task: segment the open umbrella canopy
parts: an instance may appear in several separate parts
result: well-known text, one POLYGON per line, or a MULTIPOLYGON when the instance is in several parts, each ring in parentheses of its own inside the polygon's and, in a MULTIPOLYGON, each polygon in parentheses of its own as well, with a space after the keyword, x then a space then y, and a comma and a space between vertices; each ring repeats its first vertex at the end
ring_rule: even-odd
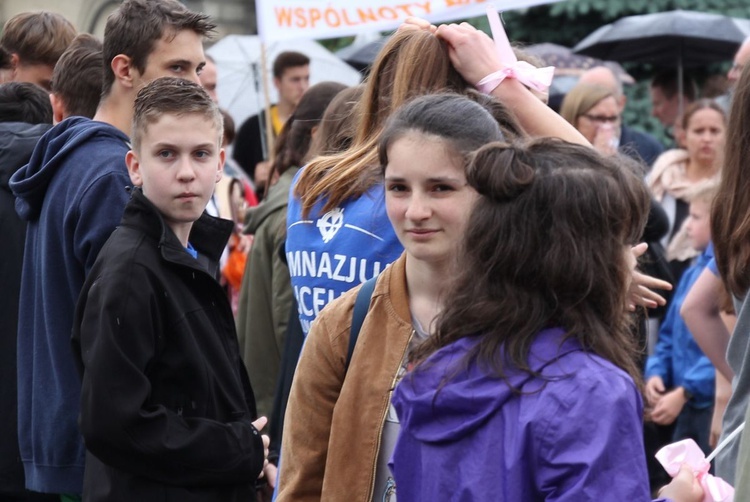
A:
POLYGON ((336 51, 335 55, 353 67, 360 71, 366 71, 372 64, 380 51, 390 37, 384 36, 361 44, 356 42, 350 45, 336 51))
POLYGON ((524 51, 539 58, 546 66, 555 66, 555 77, 572 76, 578 77, 587 70, 599 66, 607 66, 616 74, 623 83, 628 84, 632 84, 635 82, 632 76, 628 74, 620 64, 612 61, 606 61, 585 55, 574 53, 572 49, 561 45, 550 43, 542 43, 527 46, 523 48, 524 51))
MULTIPOLYGON (((217 68, 217 92, 220 106, 228 111, 239 127, 248 117, 257 113, 264 105, 260 38, 255 36, 228 35, 206 51, 214 58, 217 68)), ((303 53, 310 58, 310 85, 324 81, 336 81, 348 85, 357 85, 361 78, 361 74, 314 40, 295 40, 276 42, 267 47, 266 54, 270 100, 273 104, 277 99, 276 89, 272 84, 272 65, 274 60, 281 52, 290 50, 303 53)))
POLYGON ((730 59, 744 39, 750 35, 750 21, 711 13, 677 10, 673 11, 625 17, 598 29, 588 36, 574 47, 574 52, 606 60, 621 61, 646 62, 661 66, 697 66, 730 59))

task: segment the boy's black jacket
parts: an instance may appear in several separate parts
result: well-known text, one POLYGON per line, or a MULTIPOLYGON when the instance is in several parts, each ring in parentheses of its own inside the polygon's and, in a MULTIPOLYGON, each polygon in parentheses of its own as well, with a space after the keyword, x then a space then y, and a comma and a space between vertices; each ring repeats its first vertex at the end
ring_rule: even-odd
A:
MULTIPOLYGON (((239 354, 232 312, 224 291, 204 265, 188 254, 156 208, 135 188, 121 223, 101 250, 79 298, 73 332, 73 350, 82 378, 80 427, 87 449, 84 491, 85 501, 254 501, 255 481, 262 470, 264 458, 261 436, 251 424, 256 415, 253 393, 239 354)), ((203 215, 193 226, 189 240, 200 254, 216 263, 232 230, 232 222, 203 215)))

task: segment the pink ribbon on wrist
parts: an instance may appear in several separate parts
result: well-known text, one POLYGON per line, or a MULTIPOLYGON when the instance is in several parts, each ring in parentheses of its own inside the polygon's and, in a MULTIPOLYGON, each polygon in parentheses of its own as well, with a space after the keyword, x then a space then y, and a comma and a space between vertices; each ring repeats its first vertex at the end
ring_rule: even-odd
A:
POLYGON ((497 10, 490 4, 486 10, 494 42, 500 61, 505 67, 482 78, 475 86, 482 93, 489 94, 507 78, 513 78, 530 88, 540 92, 546 92, 552 82, 555 68, 551 66, 542 68, 537 68, 526 62, 517 60, 504 29, 497 10))

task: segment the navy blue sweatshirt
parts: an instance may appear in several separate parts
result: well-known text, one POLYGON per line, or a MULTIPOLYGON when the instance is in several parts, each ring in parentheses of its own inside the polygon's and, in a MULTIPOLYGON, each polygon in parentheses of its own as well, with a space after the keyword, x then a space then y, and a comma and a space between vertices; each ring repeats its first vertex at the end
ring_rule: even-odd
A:
POLYGON ((19 445, 28 489, 41 492, 80 494, 82 490, 85 451, 77 425, 80 395, 80 382, 70 348, 71 331, 76 303, 85 278, 101 248, 120 220, 129 197, 126 188, 130 183, 124 159, 129 148, 127 135, 110 125, 80 117, 72 117, 54 127, 40 139, 28 164, 15 173, 10 180, 10 187, 16 197, 16 211, 28 223, 21 283, 18 332, 18 401, 19 445))

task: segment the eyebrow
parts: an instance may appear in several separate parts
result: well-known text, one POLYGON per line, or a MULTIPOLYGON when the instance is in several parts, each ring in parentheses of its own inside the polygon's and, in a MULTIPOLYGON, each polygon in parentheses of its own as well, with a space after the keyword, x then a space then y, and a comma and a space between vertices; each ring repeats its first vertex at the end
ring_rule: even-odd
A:
MULTIPOLYGON (((427 179, 427 182, 436 183, 446 182, 461 183, 460 179, 452 177, 446 176, 444 177, 432 177, 427 179)), ((406 178, 398 176, 387 176, 383 178, 385 181, 398 182, 402 182, 406 180, 406 178)))
MULTIPOLYGON (((171 143, 163 142, 159 142, 153 145, 153 149, 168 148, 179 149, 178 145, 171 143)), ((207 142, 196 145, 191 146, 191 149, 195 150, 196 149, 210 149, 216 147, 215 143, 207 142)))
MULTIPOLYGON (((192 62, 186 59, 174 59, 176 60, 171 60, 166 63, 167 66, 181 65, 186 66, 192 66, 192 62)), ((201 63, 205 65, 205 62, 201 63)), ((200 64, 197 66, 200 67, 200 64)))

